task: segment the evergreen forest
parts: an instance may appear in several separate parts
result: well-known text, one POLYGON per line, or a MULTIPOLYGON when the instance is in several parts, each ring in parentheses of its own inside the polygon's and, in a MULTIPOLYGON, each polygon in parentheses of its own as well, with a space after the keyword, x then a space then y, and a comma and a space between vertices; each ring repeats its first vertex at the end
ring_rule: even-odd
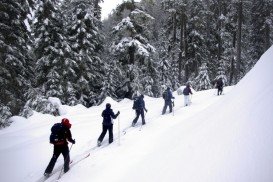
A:
POLYGON ((101 19, 101 0, 0 0, 0 128, 10 125, 9 117, 16 115, 27 117, 31 116, 35 111, 50 114, 58 114, 58 109, 49 99, 53 97, 59 98, 63 104, 73 106, 79 104, 89 107, 99 105, 108 96, 118 101, 125 98, 131 99, 137 95, 142 94, 152 97, 162 97, 162 93, 168 85, 173 91, 189 82, 196 91, 214 88, 215 81, 221 77, 226 86, 235 85, 252 68, 262 55, 273 43, 273 0, 142 0, 138 2, 131 0, 125 0, 114 9, 107 19, 101 19))

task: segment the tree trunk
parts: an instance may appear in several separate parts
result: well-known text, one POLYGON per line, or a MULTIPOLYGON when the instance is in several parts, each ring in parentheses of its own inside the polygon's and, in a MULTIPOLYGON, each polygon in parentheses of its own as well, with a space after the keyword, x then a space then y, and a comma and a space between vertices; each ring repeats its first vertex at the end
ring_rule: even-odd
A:
POLYGON ((102 18, 101 17, 101 14, 99 4, 100 0, 94 0, 94 16, 98 19, 102 18))
MULTIPOLYGON (((220 19, 219 18, 217 23, 218 39, 218 43, 217 58, 219 62, 221 60, 222 44, 221 30, 222 28, 222 20, 220 19)), ((218 8, 219 8, 218 16, 220 17, 222 13, 222 5, 221 0, 219 0, 218 8)))
POLYGON ((129 47, 129 64, 135 65, 134 64, 135 61, 134 60, 135 48, 136 47, 133 46, 129 47))
POLYGON ((176 11, 173 15, 173 38, 172 43, 174 48, 174 46, 176 41, 176 37, 177 31, 176 32, 177 28, 177 24, 176 15, 176 11))
POLYGON ((271 45, 270 42, 270 27, 267 23, 265 26, 265 51, 269 49, 271 45))
POLYGON ((189 77, 189 71, 187 63, 187 34, 186 29, 187 19, 186 14, 183 13, 182 20, 181 32, 182 38, 182 48, 183 46, 182 51, 183 49, 182 54, 182 60, 184 57, 184 72, 185 70, 184 83, 186 83, 188 81, 189 77))
MULTIPOLYGON (((230 69, 230 74, 229 85, 232 85, 234 77, 235 71, 235 65, 234 67, 235 61, 233 55, 232 57, 230 69)), ((236 32, 234 32, 233 35, 233 50, 235 50, 236 44, 236 32)), ((232 54, 234 53, 233 51, 232 54)))
POLYGON ((240 0, 240 2, 238 4, 238 20, 237 37, 237 43, 236 56, 237 60, 236 65, 235 83, 237 83, 240 79, 241 62, 241 42, 242 34, 241 36, 242 32, 242 17, 243 19, 242 11, 243 5, 242 0, 240 0))
POLYGON ((185 52, 184 41, 184 14, 181 14, 180 17, 180 22, 181 20, 180 27, 181 31, 180 32, 180 50, 178 64, 178 69, 179 73, 178 78, 180 85, 182 82, 182 68, 183 56, 183 52, 185 52))

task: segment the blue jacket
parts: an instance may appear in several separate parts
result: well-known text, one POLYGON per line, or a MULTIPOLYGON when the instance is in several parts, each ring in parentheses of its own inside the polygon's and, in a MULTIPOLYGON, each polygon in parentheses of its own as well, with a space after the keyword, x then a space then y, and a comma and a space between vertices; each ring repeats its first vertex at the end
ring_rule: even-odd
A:
POLYGON ((163 99, 166 101, 171 101, 171 99, 175 99, 174 98, 172 94, 171 90, 167 89, 166 92, 166 97, 163 99))
POLYGON ((134 109, 139 110, 145 109, 146 111, 145 105, 145 101, 143 100, 143 96, 142 98, 141 96, 137 98, 136 103, 134 109))

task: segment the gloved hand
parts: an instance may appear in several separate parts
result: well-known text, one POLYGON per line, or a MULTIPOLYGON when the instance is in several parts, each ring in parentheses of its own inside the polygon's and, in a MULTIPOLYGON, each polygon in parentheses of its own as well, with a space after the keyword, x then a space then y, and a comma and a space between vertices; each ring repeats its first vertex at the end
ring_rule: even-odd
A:
POLYGON ((75 139, 72 139, 71 143, 73 144, 77 143, 75 141, 75 139))
POLYGON ((146 112, 149 110, 145 109, 146 112))
POLYGON ((118 111, 117 114, 118 116, 120 113, 120 111, 118 111))
POLYGON ((175 99, 175 97, 172 97, 172 99, 175 99))

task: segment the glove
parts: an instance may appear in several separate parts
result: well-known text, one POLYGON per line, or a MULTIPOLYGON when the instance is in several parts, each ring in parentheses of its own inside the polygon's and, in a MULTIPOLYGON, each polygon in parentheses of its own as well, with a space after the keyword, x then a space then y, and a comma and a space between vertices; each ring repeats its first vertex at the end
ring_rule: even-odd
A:
POLYGON ((77 143, 75 141, 75 139, 72 139, 71 143, 73 144, 77 143))
POLYGON ((117 113, 117 117, 120 113, 120 112, 119 110, 117 113))
POLYGON ((149 110, 145 109, 146 112, 149 110))
POLYGON ((175 99, 175 97, 172 97, 172 99, 175 99))

